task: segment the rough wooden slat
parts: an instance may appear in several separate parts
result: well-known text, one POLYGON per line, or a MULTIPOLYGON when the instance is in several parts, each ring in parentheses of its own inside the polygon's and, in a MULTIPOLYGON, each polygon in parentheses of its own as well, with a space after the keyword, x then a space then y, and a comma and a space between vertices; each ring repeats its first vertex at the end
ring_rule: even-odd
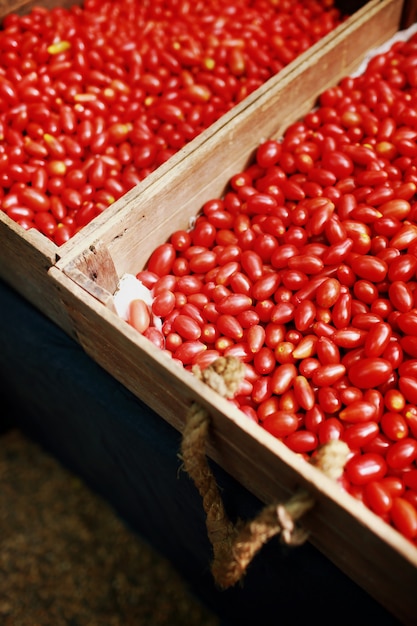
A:
POLYGON ((2 279, 68 333, 72 334, 72 325, 66 311, 54 297, 47 274, 48 268, 56 262, 56 247, 37 231, 33 230, 26 232, 22 228, 0 211, 0 278, 2 279))
POLYGON ((66 274, 85 289, 90 294, 110 309, 114 310, 113 296, 118 286, 119 278, 116 272, 113 260, 108 251, 107 247, 103 245, 100 242, 96 245, 92 245, 66 267, 66 274))

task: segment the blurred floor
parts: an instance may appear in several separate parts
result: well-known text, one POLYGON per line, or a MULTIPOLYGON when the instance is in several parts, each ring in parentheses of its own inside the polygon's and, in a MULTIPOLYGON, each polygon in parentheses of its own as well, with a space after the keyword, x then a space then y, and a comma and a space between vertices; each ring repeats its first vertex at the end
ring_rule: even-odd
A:
POLYGON ((186 586, 169 563, 127 528, 106 503, 89 490, 83 483, 19 431, 12 429, 0 434, 0 625, 6 626, 218 626, 218 620, 188 594, 186 586))

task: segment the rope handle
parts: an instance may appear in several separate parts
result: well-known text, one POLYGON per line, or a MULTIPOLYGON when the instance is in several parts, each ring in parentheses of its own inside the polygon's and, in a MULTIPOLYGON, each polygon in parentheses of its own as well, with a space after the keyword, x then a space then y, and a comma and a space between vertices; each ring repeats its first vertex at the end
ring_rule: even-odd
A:
MULTIPOLYGON (((223 590, 233 586, 243 578, 250 563, 263 546, 274 536, 281 535, 281 540, 290 545, 299 545, 307 541, 308 533, 296 525, 297 521, 316 504, 314 499, 306 490, 298 490, 286 503, 275 503, 265 506, 253 520, 233 524, 228 517, 224 507, 220 492, 206 456, 206 444, 210 423, 209 413, 195 402, 189 409, 181 443, 181 456, 185 470, 193 481, 201 496, 206 518, 206 526, 209 540, 213 550, 211 569, 216 584, 223 590)), ((234 396, 244 375, 244 365, 234 357, 220 357, 204 370, 195 367, 192 372, 221 396, 230 398, 234 396)), ((339 440, 333 440, 318 449, 311 462, 334 481, 342 475, 349 451, 347 445, 339 440)))

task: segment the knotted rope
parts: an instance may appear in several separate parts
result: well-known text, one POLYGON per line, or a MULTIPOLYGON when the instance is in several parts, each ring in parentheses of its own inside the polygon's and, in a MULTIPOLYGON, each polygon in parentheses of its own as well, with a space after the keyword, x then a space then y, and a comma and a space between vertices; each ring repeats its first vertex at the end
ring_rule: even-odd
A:
MULTIPOLYGON (((290 545, 299 545, 307 539, 308 533, 296 526, 296 522, 316 504, 314 499, 306 490, 299 490, 285 503, 276 503, 265 506, 253 520, 234 524, 229 520, 215 479, 206 457, 206 444, 210 423, 209 412, 194 402, 188 412, 181 445, 181 456, 185 470, 192 479, 201 496, 206 518, 207 533, 213 550, 213 558, 211 569, 215 581, 219 587, 226 589, 234 585, 242 579, 249 564, 262 547, 273 537, 280 534, 281 540, 290 545)), ((244 365, 235 357, 220 357, 212 364, 203 370, 194 367, 193 373, 223 397, 230 398, 234 396, 244 376, 244 365)), ((330 478, 336 479, 342 475, 348 452, 348 448, 344 442, 335 440, 319 448, 311 462, 330 478)))

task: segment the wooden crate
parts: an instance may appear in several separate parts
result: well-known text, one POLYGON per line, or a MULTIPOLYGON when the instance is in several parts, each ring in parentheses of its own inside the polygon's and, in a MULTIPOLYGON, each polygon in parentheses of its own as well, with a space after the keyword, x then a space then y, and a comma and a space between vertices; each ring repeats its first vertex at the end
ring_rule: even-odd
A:
POLYGON ((241 107, 238 114, 191 149, 188 155, 165 175, 152 182, 143 193, 134 192, 125 207, 96 229, 91 237, 76 245, 49 270, 49 278, 65 306, 77 339, 92 358, 178 430, 182 431, 187 411, 193 400, 209 410, 212 422, 207 454, 265 503, 286 499, 299 487, 306 488, 315 498, 317 505, 302 521, 311 533, 311 541, 331 560, 405 624, 415 624, 417 615, 417 550, 401 535, 257 425, 158 350, 114 313, 112 296, 121 276, 141 270, 154 248, 165 241, 174 230, 188 227, 190 218, 196 215, 205 201, 222 195, 231 176, 240 171, 250 162, 255 149, 262 139, 281 136, 286 127, 312 108, 320 91, 356 69, 368 49, 387 41, 399 28, 402 3, 391 1, 373 3, 354 21, 314 52, 314 58, 307 58, 275 84, 241 107))
MULTIPOLYGON (((254 122, 250 114, 259 98, 263 101, 267 92, 271 91, 271 102, 275 101, 282 106, 279 94, 296 72, 299 78, 293 82, 293 101, 297 103, 296 115, 300 114, 312 103, 319 92, 333 82, 341 70, 348 70, 369 45, 377 45, 390 23, 393 31, 397 28, 400 20, 401 4, 399 0, 372 0, 367 3, 360 0, 339 0, 338 5, 347 12, 354 12, 349 18, 321 41, 316 44, 236 107, 191 142, 144 180, 86 226, 67 243, 59 247, 38 231, 26 231, 11 220, 0 209, 0 277, 67 332, 72 334, 72 327, 65 311, 51 290, 46 271, 61 258, 81 249, 93 236, 94 231, 106 225, 108 221, 117 223, 119 210, 123 216, 125 205, 131 205, 146 192, 147 188, 170 171, 177 169, 180 173, 187 169, 189 160, 198 158, 208 193, 219 193, 223 184, 221 180, 210 182, 210 174, 203 164, 212 145, 211 139, 236 117, 248 120, 249 125, 254 122), (316 75, 310 68, 311 61, 323 45, 328 53, 320 57, 325 63, 316 75), (355 49, 348 45, 350 33, 357 22, 359 38, 355 49), (377 13, 382 23, 374 29, 377 13), (333 55, 332 50, 337 48, 342 54, 333 55)), ((11 12, 26 13, 37 4, 50 8, 78 3, 83 0, 14 0, 0 3, 0 20, 11 12)), ((263 135, 271 132, 276 124, 273 116, 268 124, 255 122, 252 145, 256 144, 263 135)), ((242 142, 242 164, 246 159, 249 146, 242 142)), ((282 119, 283 125, 291 109, 287 101, 282 119)), ((145 239, 149 231, 143 223, 145 239)), ((230 173, 235 164, 228 163, 230 173)), ((235 137, 230 133, 230 141, 236 141, 235 137)))

